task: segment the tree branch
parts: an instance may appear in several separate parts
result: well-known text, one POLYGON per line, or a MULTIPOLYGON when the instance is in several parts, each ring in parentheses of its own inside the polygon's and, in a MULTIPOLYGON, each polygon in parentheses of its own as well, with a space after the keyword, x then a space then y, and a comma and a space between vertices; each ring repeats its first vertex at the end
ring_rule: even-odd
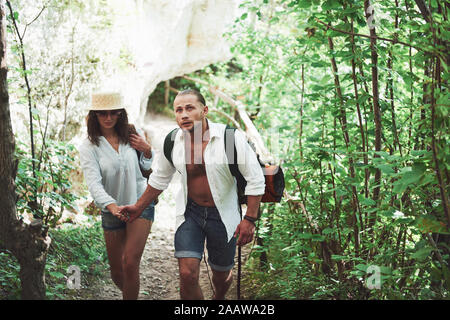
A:
POLYGON ((24 37, 28 26, 35 22, 40 16, 42 13, 47 7, 48 2, 47 4, 44 5, 44 6, 34 19, 30 22, 26 24, 23 32, 21 38, 23 39, 24 37))
POLYGON ((425 20, 425 21, 430 22, 430 18, 429 18, 431 13, 430 12, 426 4, 423 0, 415 0, 415 2, 419 9, 422 15, 425 20))
POLYGON ((333 27, 329 25, 317 18, 315 18, 316 21, 321 24, 334 31, 354 36, 364 37, 370 39, 386 41, 391 42, 395 44, 402 44, 408 47, 414 48, 415 49, 419 51, 426 51, 422 49, 414 46, 405 42, 400 41, 397 39, 393 39, 385 38, 377 36, 373 36, 364 34, 355 33, 338 29, 333 27))

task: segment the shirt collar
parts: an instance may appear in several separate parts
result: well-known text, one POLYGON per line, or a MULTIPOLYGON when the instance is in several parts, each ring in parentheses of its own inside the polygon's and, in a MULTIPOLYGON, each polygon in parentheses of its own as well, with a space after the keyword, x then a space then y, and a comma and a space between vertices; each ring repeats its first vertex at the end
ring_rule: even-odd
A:
POLYGON ((210 140, 213 137, 220 137, 221 135, 220 133, 218 124, 215 123, 207 119, 206 120, 208 124, 210 135, 210 140))

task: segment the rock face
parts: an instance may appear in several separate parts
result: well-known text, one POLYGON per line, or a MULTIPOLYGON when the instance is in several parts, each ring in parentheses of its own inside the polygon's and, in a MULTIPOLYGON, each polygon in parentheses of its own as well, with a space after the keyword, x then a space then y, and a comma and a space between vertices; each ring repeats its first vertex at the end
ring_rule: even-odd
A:
POLYGON ((130 61, 111 81, 122 91, 129 110, 131 120, 141 125, 146 111, 148 97, 160 82, 200 69, 212 63, 229 60, 230 56, 229 47, 222 35, 234 21, 238 0, 145 0, 123 1, 114 0, 114 7, 116 12, 113 30, 112 39, 119 42, 121 53, 126 52, 130 61))

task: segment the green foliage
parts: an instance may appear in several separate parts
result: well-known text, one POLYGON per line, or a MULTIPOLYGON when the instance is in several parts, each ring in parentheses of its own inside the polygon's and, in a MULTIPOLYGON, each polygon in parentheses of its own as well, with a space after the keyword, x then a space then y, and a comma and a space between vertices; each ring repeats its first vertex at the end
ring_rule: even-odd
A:
MULTIPOLYGON (((173 117, 173 102, 176 95, 171 92, 168 96, 168 102, 166 106, 165 99, 166 87, 165 82, 160 82, 152 93, 149 97, 147 105, 147 110, 152 113, 163 114, 169 117, 173 117)), ((170 87, 180 91, 190 88, 200 90, 198 86, 189 81, 185 79, 180 77, 175 78, 170 80, 170 87)))
POLYGON ((53 229, 61 216, 64 209, 71 209, 78 196, 70 191, 72 185, 70 179, 71 171, 75 169, 74 164, 74 160, 75 150, 74 146, 68 143, 51 140, 47 140, 45 146, 40 155, 40 159, 33 159, 29 156, 23 143, 17 142, 16 147, 16 156, 18 160, 18 167, 16 176, 17 210, 19 214, 30 212, 34 218, 43 220, 43 223, 53 229), (32 162, 39 168, 33 177, 32 162))
MULTIPOLYGON (((81 272, 81 289, 88 287, 95 282, 98 277, 103 274, 108 268, 107 258, 101 225, 101 222, 97 222, 93 226, 87 227, 80 227, 55 230, 50 230, 49 235, 53 240, 48 253, 45 274, 47 289, 47 299, 71 299, 77 294, 76 290, 67 288, 67 277, 71 275, 67 271, 69 267, 73 265, 79 267, 81 272)), ((7 252, 0 252, 0 263, 2 267, 0 270, 0 299, 20 299, 19 263, 7 252)))
POLYGON ((11 0, 17 31, 11 15, 7 9, 8 70, 8 86, 15 134, 22 136, 30 135, 30 127, 29 110, 33 115, 35 139, 40 139, 36 135, 40 133, 52 139, 68 141, 77 134, 85 117, 86 101, 90 92, 112 73, 129 63, 130 58, 127 48, 123 48, 117 53, 110 48, 114 42, 103 40, 110 37, 112 8, 103 0, 81 1, 77 0, 69 1, 44 0, 34 1, 11 0), (22 36, 23 50, 19 40, 18 33, 22 36), (27 84, 24 78, 26 74, 28 78, 27 84))
POLYGON ((46 266, 47 298, 52 299, 67 299, 72 295, 76 294, 76 290, 67 288, 67 271, 69 266, 79 266, 81 275, 81 286, 80 290, 89 286, 93 283, 109 268, 107 258, 106 248, 103 237, 103 230, 101 227, 101 222, 96 222, 93 226, 87 227, 72 227, 52 232, 50 236, 52 239, 52 244, 49 250, 48 259, 46 266))
POLYGON ((441 2, 435 2, 431 9, 433 22, 428 24, 413 1, 398 2, 382 1, 373 2, 376 36, 387 40, 377 39, 374 52, 370 45, 369 30, 363 1, 243 1, 241 8, 243 12, 228 35, 233 44, 234 62, 243 72, 229 73, 224 64, 219 64, 216 72, 209 75, 213 83, 236 96, 241 96, 262 135, 278 130, 279 156, 284 162, 287 191, 290 197, 275 207, 265 206, 258 236, 258 245, 254 248, 249 262, 248 295, 252 298, 373 299, 432 299, 449 297, 448 273, 450 261, 450 217, 444 203, 450 192, 449 157, 450 119, 448 115, 448 53, 442 41, 448 41, 448 16, 441 2), (368 282, 372 277, 371 266, 380 268, 381 289, 369 289, 368 282), (379 102, 381 123, 377 127, 374 109, 374 99, 379 102), (373 81, 372 55, 376 52, 378 77, 373 81), (377 150, 375 142, 378 137, 381 141, 381 149, 377 150), (373 88, 377 88, 378 96, 373 96, 373 88))
POLYGON ((16 259, 11 255, 7 252, 0 251, 0 264, 3 266, 0 269, 0 299, 20 299, 20 280, 19 276, 20 268, 18 263, 16 259))

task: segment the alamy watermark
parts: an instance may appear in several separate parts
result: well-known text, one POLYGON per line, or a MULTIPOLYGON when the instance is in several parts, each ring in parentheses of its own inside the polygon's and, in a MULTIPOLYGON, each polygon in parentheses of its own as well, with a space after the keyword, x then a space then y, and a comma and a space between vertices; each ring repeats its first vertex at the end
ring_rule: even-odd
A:
POLYGON ((370 275, 366 280, 366 284, 367 288, 371 290, 374 289, 380 290, 381 288, 381 270, 379 266, 374 265, 370 265, 366 270, 366 274, 370 274, 370 275))
MULTIPOLYGON (((173 149, 172 161, 177 164, 183 165, 188 164, 203 164, 203 142, 212 138, 210 137, 218 133, 209 129, 202 131, 202 121, 194 121, 194 127, 190 130, 182 130, 183 134, 184 148, 179 148, 173 149), (192 150, 192 158, 185 155, 185 150, 192 150)), ((281 137, 280 129, 276 128, 269 128, 259 131, 264 133, 264 137, 253 136, 249 141, 250 145, 258 154, 264 163, 275 164, 279 162, 282 150, 286 148, 286 140, 283 144, 281 137)), ((216 156, 210 159, 215 164, 244 164, 254 158, 247 156, 247 152, 251 149, 244 147, 242 143, 236 143, 237 140, 243 141, 247 139, 243 133, 235 134, 235 129, 225 129, 225 131, 220 131, 220 138, 225 140, 221 143, 225 143, 225 153, 226 157, 216 156), (232 144, 235 140, 235 145, 232 144)), ((170 138, 173 142, 178 135, 177 131, 173 131, 170 138)), ((288 144, 294 144, 297 142, 293 139, 289 139, 288 144)), ((265 174, 276 174, 276 172, 265 172, 265 174)), ((214 154, 217 155, 218 150, 213 150, 214 154)))
POLYGON ((366 14, 369 15, 367 19, 367 23, 370 30, 374 29, 378 24, 378 22, 375 22, 374 24, 375 16, 375 10, 374 6, 370 3, 366 10, 366 14))
POLYGON ((68 289, 72 289, 79 290, 81 287, 81 272, 80 267, 75 265, 72 265, 68 267, 67 272, 69 275, 67 278, 67 287, 68 289))

